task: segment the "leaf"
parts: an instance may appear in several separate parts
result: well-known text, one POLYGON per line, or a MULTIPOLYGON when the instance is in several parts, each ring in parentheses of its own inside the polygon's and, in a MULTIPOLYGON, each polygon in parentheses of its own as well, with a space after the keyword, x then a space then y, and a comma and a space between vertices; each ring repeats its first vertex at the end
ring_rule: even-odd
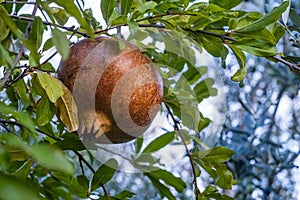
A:
POLYGON ((102 15, 107 25, 109 24, 109 20, 111 15, 112 15, 114 8, 117 7, 117 1, 113 0, 101 0, 101 9, 102 15))
POLYGON ((0 172, 0 199, 7 200, 11 200, 30 199, 34 200, 38 199, 42 199, 38 194, 38 192, 34 189, 36 188, 31 187, 31 184, 20 179, 18 179, 12 176, 4 175, 0 172))
POLYGON ((194 87, 194 91, 197 97, 197 99, 199 103, 203 101, 202 100, 211 96, 216 96, 217 94, 217 89, 213 88, 214 83, 215 85, 215 80, 211 78, 207 78, 201 81, 194 87))
POLYGON ((63 95, 54 103, 57 108, 59 112, 59 117, 62 122, 67 128, 70 131, 68 132, 73 132, 77 130, 79 125, 79 123, 77 113, 78 112, 77 107, 73 98, 72 94, 66 86, 60 82, 60 86, 61 86, 63 91, 63 95))
POLYGON ((210 3, 216 4, 223 8, 228 9, 230 9, 236 6, 242 2, 244 0, 221 0, 223 1, 217 0, 209 0, 209 4, 210 3))
POLYGON ((180 178, 179 177, 175 177, 172 173, 165 170, 160 169, 158 170, 157 170, 145 173, 147 176, 152 178, 153 179, 161 180, 166 184, 175 188, 176 190, 177 191, 181 193, 182 192, 183 192, 186 186, 185 182, 180 178))
POLYGON ((67 22, 69 18, 69 14, 67 13, 65 9, 60 8, 56 7, 50 7, 50 11, 56 20, 58 24, 63 25, 65 25, 67 22))
POLYGON ((133 0, 122 0, 121 2, 120 0, 121 6, 121 14, 126 16, 129 12, 131 8, 132 2, 133 4, 133 0))
POLYGON ((98 188, 100 187, 111 179, 113 176, 118 167, 118 164, 116 160, 112 158, 108 160, 108 161, 98 168, 98 169, 95 173, 92 180, 91 185, 91 190, 93 191, 98 188))
POLYGON ((251 24, 247 26, 240 29, 236 30, 236 32, 249 32, 265 28, 267 26, 275 22, 279 19, 281 14, 286 10, 289 4, 289 2, 288 1, 284 1, 280 6, 276 7, 269 13, 265 15, 261 18, 255 21, 251 24))
POLYGON ((32 167, 33 161, 32 159, 27 161, 20 167, 20 168, 15 171, 13 175, 18 178, 25 180, 27 179, 29 174, 30 174, 32 167))
MULTIPOLYGON (((68 13, 72 16, 76 18, 79 23, 87 32, 92 33, 92 29, 85 19, 84 18, 81 13, 77 6, 75 5, 73 0, 52 0, 58 5, 63 7, 67 13, 68 13)), ((114 0, 113 2, 115 2, 114 0)))
POLYGON ((282 20, 284 25, 287 26, 287 24, 289 17, 291 3, 290 0, 285 0, 283 1, 288 1, 289 3, 288 8, 287 6, 286 12, 285 10, 282 14, 282 20))
POLYGON ((157 151, 161 149, 173 141, 175 136, 175 132, 169 132, 167 133, 162 135, 157 138, 150 143, 142 152, 143 153, 151 153, 157 151))
POLYGON ((161 197, 166 197, 170 200, 176 200, 175 196, 170 192, 169 188, 164 185, 161 183, 160 182, 160 181, 150 176, 148 176, 153 185, 158 191, 160 193, 161 197))
POLYGON ((16 122, 21 124, 22 126, 26 128, 32 133, 36 133, 35 126, 34 122, 33 122, 32 118, 29 114, 28 112, 18 112, 12 107, 7 105, 2 102, 0 102, 0 112, 1 116, 6 116, 4 115, 11 116, 12 116, 12 118, 16 119, 16 122))
POLYGON ((46 73, 42 72, 37 72, 37 78, 40 84, 45 91, 49 99, 52 103, 55 103, 64 93, 62 86, 62 84, 59 80, 52 76, 46 73))
POLYGON ((138 10, 142 13, 144 13, 148 10, 154 9, 156 7, 157 3, 153 1, 149 1, 151 2, 146 2, 141 6, 138 7, 138 10))
POLYGON ((40 165, 47 169, 56 170, 63 172, 67 174, 73 174, 74 170, 74 166, 73 165, 64 154, 60 149, 49 146, 44 144, 39 144, 41 145, 35 145, 30 148, 30 152, 34 159, 36 159, 40 165))
POLYGON ((87 191, 88 191, 89 187, 89 181, 86 176, 82 175, 78 175, 77 178, 79 184, 87 191))
POLYGON ((134 196, 135 194, 136 196, 136 194, 130 191, 126 190, 123 191, 115 196, 117 199, 122 199, 123 200, 128 199, 134 196))
POLYGON ((0 62, 3 58, 3 62, 5 62, 0 64, 2 65, 6 64, 8 67, 12 69, 14 66, 13 60, 12 60, 11 56, 10 56, 8 51, 1 45, 3 44, 0 44, 0 62))
POLYGON ((64 60, 68 58, 70 53, 69 40, 67 38, 65 33, 56 28, 55 27, 52 31, 52 36, 53 34, 52 41, 56 48, 58 52, 62 55, 62 59, 64 60))
POLYGON ((53 118, 54 114, 52 111, 51 107, 51 103, 48 98, 44 96, 44 97, 41 98, 37 105, 37 109, 36 114, 37 115, 36 122, 38 126, 43 126, 49 123, 52 118, 53 118))
POLYGON ((53 144, 54 145, 58 147, 62 150, 66 150, 81 151, 86 149, 84 145, 82 143, 80 139, 77 134, 72 133, 68 133, 63 135, 63 139, 53 144))
POLYGON ((8 35, 10 31, 11 30, 7 27, 2 18, 0 18, 0 41, 4 40, 8 35))
POLYGON ((215 57, 221 57, 223 50, 223 45, 221 40, 215 37, 211 36, 201 36, 202 41, 203 45, 203 46, 209 53, 215 57))
POLYGON ((234 81, 238 82, 244 80, 245 77, 247 72, 246 63, 246 57, 244 53, 238 48, 232 45, 229 45, 229 46, 235 55, 239 64, 240 68, 231 78, 234 81))
POLYGON ((199 152, 198 157, 205 161, 213 162, 218 163, 223 163, 229 160, 235 152, 230 149, 227 148, 222 146, 218 146, 209 150, 199 152))
POLYGON ((300 17, 295 9, 292 8, 290 11, 290 18, 292 22, 293 22, 295 26, 300 27, 300 17))
POLYGON ((30 31, 29 40, 31 40, 35 46, 35 50, 37 51, 41 45, 42 41, 43 34, 44 30, 44 25, 42 19, 39 17, 35 17, 33 22, 32 25, 32 30, 30 31))

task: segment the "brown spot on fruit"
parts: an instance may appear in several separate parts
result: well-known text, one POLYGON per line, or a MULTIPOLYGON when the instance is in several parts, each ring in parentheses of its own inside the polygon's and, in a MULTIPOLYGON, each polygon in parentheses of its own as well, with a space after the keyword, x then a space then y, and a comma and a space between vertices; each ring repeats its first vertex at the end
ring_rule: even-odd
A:
POLYGON ((76 102, 78 109, 80 127, 78 132, 83 139, 90 142, 107 143, 120 143, 129 141, 141 135, 149 126, 153 118, 159 110, 160 104, 162 100, 162 80, 152 61, 135 46, 127 42, 124 49, 120 51, 118 43, 115 39, 107 37, 98 37, 94 39, 85 39, 72 46, 69 59, 62 61, 58 71, 58 77, 72 92, 76 102))

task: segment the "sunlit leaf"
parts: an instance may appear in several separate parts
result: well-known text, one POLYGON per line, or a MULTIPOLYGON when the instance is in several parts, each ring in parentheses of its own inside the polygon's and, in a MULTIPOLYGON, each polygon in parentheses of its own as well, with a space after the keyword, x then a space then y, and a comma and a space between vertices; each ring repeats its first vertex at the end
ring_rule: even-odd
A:
POLYGON ((92 30, 90 26, 84 18, 81 13, 77 6, 75 4, 73 0, 52 0, 60 6, 62 6, 65 10, 68 13, 72 16, 76 18, 79 23, 82 27, 83 28, 88 32, 92 32, 92 30))
POLYGON ((56 106, 59 112, 59 118, 68 129, 71 132, 73 132, 77 130, 79 125, 77 113, 77 107, 73 98, 72 94, 66 86, 65 87, 62 83, 60 84, 63 91, 63 95, 59 97, 57 101, 55 102, 55 106, 56 106))
POLYGON ((289 2, 288 1, 284 1, 280 6, 276 7, 269 13, 265 15, 261 18, 255 21, 251 24, 243 28, 236 30, 236 32, 248 32, 257 30, 262 29, 269 25, 270 24, 275 22, 279 19, 281 15, 287 8, 289 4, 289 2))
POLYGON ((244 53, 238 48, 232 45, 230 45, 231 50, 232 50, 235 55, 240 67, 231 78, 234 81, 238 82, 244 80, 245 77, 247 72, 246 63, 246 57, 244 53))
POLYGON ((52 31, 53 37, 52 36, 52 41, 55 46, 57 50, 62 56, 62 57, 64 60, 68 58, 70 53, 69 40, 67 38, 65 33, 56 28, 55 27, 52 31))
POLYGON ((172 141, 174 140, 175 132, 169 132, 167 133, 162 135, 158 137, 149 144, 142 152, 143 153, 151 153, 159 150, 167 145, 172 141))
POLYGON ((244 0, 221 0, 223 1, 217 0, 209 0, 210 3, 216 4, 223 8, 230 9, 236 6, 242 2, 244 0))
POLYGON ((42 72, 38 72, 37 74, 37 78, 40 84, 46 92, 47 95, 49 99, 52 103, 55 103, 64 93, 62 86, 62 84, 59 80, 52 76, 46 73, 42 72))

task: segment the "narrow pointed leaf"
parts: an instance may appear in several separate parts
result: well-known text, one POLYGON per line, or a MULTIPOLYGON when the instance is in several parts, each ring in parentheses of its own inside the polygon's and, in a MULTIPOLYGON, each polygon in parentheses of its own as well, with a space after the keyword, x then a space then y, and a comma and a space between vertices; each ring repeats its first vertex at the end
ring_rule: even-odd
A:
POLYGON ((114 159, 109 159, 108 161, 101 166, 100 167, 95 173, 92 180, 91 187, 92 191, 100 187, 111 179, 113 176, 118 167, 118 164, 116 160, 114 159))
POLYGON ((165 134, 160 136, 153 141, 144 149, 142 153, 151 153, 159 150, 167 145, 174 140, 175 132, 169 132, 165 134))
POLYGON ((262 29, 271 24, 272 23, 276 22, 280 17, 282 13, 286 10, 289 4, 289 2, 288 1, 284 1, 280 6, 276 7, 269 13, 265 15, 261 18, 255 21, 251 24, 238 30, 235 31, 238 32, 249 32, 257 30, 262 29))
POLYGON ((117 5, 117 1, 111 0, 101 0, 101 9, 102 15, 106 23, 108 24, 110 16, 112 15, 114 9, 117 5))

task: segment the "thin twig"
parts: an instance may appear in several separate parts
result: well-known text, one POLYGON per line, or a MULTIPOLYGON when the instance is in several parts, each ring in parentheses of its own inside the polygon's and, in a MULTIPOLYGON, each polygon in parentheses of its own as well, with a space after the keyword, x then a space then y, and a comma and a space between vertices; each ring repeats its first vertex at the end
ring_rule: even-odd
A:
POLYGON ((197 180, 196 170, 194 164, 193 157, 188 148, 182 133, 181 132, 179 128, 179 124, 180 122, 176 119, 171 110, 169 106, 165 104, 166 107, 168 112, 172 119, 174 124, 173 124, 175 132, 177 132, 182 141, 186 151, 186 153, 189 158, 190 163, 192 168, 193 176, 193 183, 195 188, 195 192, 196 196, 195 199, 197 199, 197 196, 202 193, 201 192, 199 189, 198 185, 197 180))
MULTIPOLYGON (((53 23, 47 21, 43 21, 43 25, 44 24, 48 26, 51 26, 60 28, 71 32, 74 32, 74 30, 76 30, 75 32, 85 37, 90 37, 87 33, 81 32, 75 29, 75 26, 67 27, 57 24, 53 24, 53 23)), ((34 20, 33 18, 29 17, 20 16, 16 15, 9 15, 10 18, 11 16, 11 18, 20 20, 29 21, 33 22, 34 20)))
POLYGON ((296 64, 290 62, 286 60, 281 57, 277 56, 272 56, 272 58, 281 63, 284 64, 289 67, 291 71, 300 71, 300 66, 296 64))

